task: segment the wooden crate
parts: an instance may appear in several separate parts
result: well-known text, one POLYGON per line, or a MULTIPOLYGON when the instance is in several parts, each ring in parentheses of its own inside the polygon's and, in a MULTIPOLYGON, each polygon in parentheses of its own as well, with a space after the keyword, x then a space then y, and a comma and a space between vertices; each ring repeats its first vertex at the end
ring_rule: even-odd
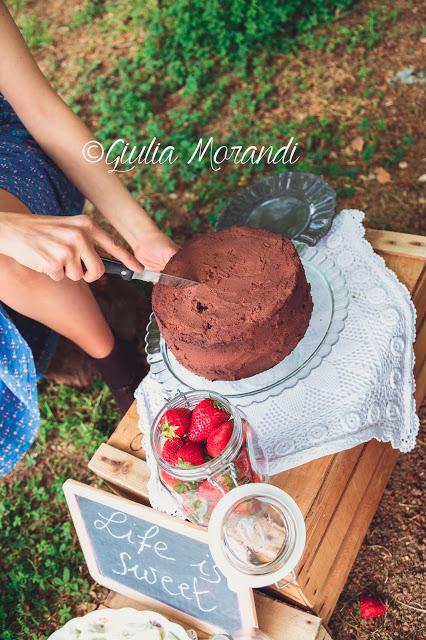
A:
MULTIPOLYGON (((278 593, 299 605, 313 611, 326 621, 330 618, 397 459, 399 453, 389 445, 374 440, 349 450, 322 458, 276 475, 271 481, 286 491, 297 501, 305 518, 307 529, 307 542, 304 555, 299 566, 297 583, 278 593)), ((426 389, 426 241, 423 237, 368 229, 367 236, 375 249, 385 260, 411 292, 417 311, 417 328, 415 377, 417 382, 416 399, 418 407, 424 398, 426 389)), ((147 482, 149 473, 144 457, 135 402, 105 445, 101 445, 88 466, 119 492, 136 500, 148 502, 147 482)))
MULTIPOLYGON (((258 618, 259 628, 270 636, 271 640, 316 640, 333 640, 322 623, 319 617, 295 608, 260 592, 255 591, 255 601, 258 618)), ((106 602, 107 607, 114 608, 130 607, 142 611, 145 607, 139 602, 127 598, 119 594, 111 592, 106 602)), ((207 640, 210 636, 198 628, 192 627, 197 633, 199 640, 207 640)), ((182 625, 182 622, 176 617, 172 620, 182 625)))

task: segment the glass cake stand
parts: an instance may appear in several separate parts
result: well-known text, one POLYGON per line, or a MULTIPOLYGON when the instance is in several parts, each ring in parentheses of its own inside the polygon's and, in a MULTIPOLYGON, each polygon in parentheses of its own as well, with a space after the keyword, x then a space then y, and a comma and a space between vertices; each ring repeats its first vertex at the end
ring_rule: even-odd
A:
POLYGON ((328 355, 343 329, 348 312, 349 302, 349 293, 345 278, 340 270, 328 256, 324 250, 318 250, 303 244, 295 243, 305 269, 307 279, 310 284, 313 301, 313 312, 307 332, 293 351, 278 364, 268 370, 253 376, 236 381, 210 381, 191 372, 178 362, 161 337, 154 314, 151 315, 146 334, 146 353, 152 376, 161 384, 169 395, 190 390, 203 390, 217 392, 236 402, 240 406, 248 406, 255 402, 263 402, 271 396, 278 395, 283 390, 295 386, 299 380, 306 378, 322 361, 328 355))

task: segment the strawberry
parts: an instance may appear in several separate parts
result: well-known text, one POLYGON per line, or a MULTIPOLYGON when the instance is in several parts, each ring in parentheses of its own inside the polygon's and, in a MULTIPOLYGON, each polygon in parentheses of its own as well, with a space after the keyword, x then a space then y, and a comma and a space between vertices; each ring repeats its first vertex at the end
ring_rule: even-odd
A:
POLYGON ((189 428, 191 416, 191 411, 186 408, 171 408, 160 418, 160 430, 162 435, 168 439, 173 439, 177 437, 183 437, 187 432, 189 428))
POLYGON ((245 448, 242 448, 235 462, 235 467, 237 471, 237 477, 240 483, 244 483, 253 482, 253 472, 247 452, 245 448))
POLYGON ((206 446, 207 451, 210 456, 214 458, 221 454, 226 447, 231 437, 233 430, 234 425, 232 421, 227 421, 214 428, 210 433, 207 439, 206 446))
POLYGON ((197 494, 201 499, 216 503, 224 494, 229 492, 235 485, 231 477, 227 472, 223 474, 214 476, 214 484, 208 480, 206 480, 198 487, 197 494))
POLYGON ((221 498, 226 492, 225 489, 223 492, 220 488, 213 486, 207 479, 198 487, 197 494, 200 498, 209 502, 214 502, 214 503, 218 502, 221 498))
POLYGON ((205 460, 202 448, 200 444, 195 442, 187 442, 180 447, 177 453, 178 465, 183 466, 189 465, 196 466, 204 464, 205 460))
POLYGON ((179 494, 187 494, 193 492, 195 492, 199 485, 199 482, 186 482, 174 477, 163 470, 160 470, 160 476, 162 481, 166 486, 174 491, 179 494))
POLYGON ((207 397, 199 403, 193 408, 188 434, 188 438, 192 441, 197 442, 201 442, 207 439, 213 429, 225 421, 229 420, 229 413, 223 409, 220 403, 207 397))
POLYGON ((381 615, 387 611, 387 607, 383 603, 376 599, 372 597, 368 596, 363 596, 360 600, 360 607, 361 615, 363 619, 370 619, 381 615))
POLYGON ((161 456, 164 461, 173 466, 176 466, 178 461, 177 454, 178 450, 184 445, 184 440, 178 437, 171 440, 166 440, 162 448, 161 452, 161 456))
POLYGON ((178 485, 180 481, 169 474, 163 470, 160 470, 160 477, 164 484, 170 488, 174 489, 176 485, 178 485))

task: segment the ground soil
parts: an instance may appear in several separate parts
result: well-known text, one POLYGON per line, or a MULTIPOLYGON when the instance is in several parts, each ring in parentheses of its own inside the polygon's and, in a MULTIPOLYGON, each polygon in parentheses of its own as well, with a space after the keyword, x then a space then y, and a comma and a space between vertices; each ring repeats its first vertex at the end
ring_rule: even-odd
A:
POLYGON ((421 411, 422 425, 416 448, 413 452, 401 456, 392 475, 337 605, 330 624, 331 635, 336 640, 420 640, 425 639, 425 595, 424 591, 425 541, 426 521, 424 508, 426 456, 426 404, 421 411), (386 604, 388 610, 385 615, 371 620, 360 620, 359 600, 362 595, 372 595, 386 604))

